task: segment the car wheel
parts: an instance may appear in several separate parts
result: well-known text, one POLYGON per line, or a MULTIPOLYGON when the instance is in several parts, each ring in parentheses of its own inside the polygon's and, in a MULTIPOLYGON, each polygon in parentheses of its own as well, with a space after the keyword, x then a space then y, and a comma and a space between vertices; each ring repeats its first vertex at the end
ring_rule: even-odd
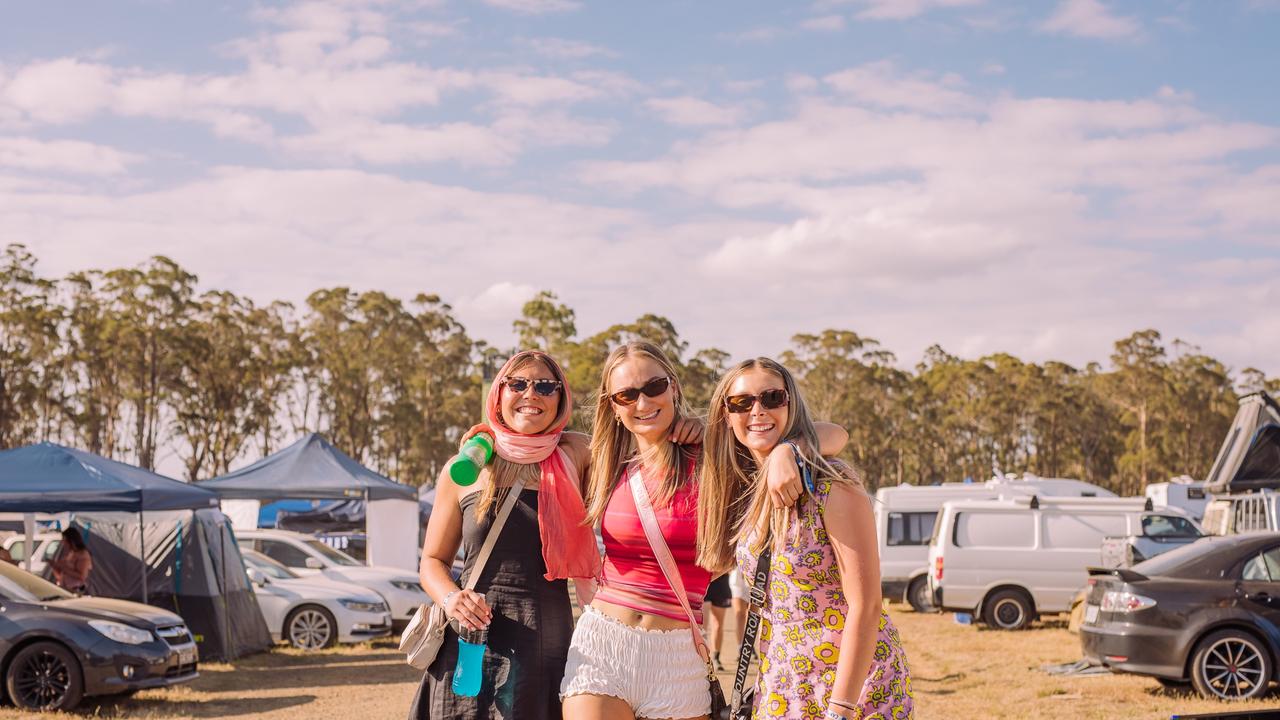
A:
POLYGON ((285 636, 292 646, 304 650, 317 650, 329 647, 335 644, 337 639, 337 629, 334 617, 327 609, 313 605, 307 605, 296 609, 290 614, 285 623, 285 636))
POLYGON ((1272 675, 1272 661, 1266 648, 1254 635, 1238 630, 1228 629, 1213 633, 1201 640, 1193 655, 1191 678, 1195 689, 1204 697, 1228 700, 1243 700, 1259 697, 1267 691, 1272 675))
POLYGON ((74 655, 63 645, 52 642, 38 642, 24 648, 15 655, 10 663, 5 679, 6 689, 10 699, 18 707, 31 710, 70 710, 78 705, 83 695, 83 678, 80 666, 74 655))
POLYGON ((937 611, 932 604, 926 577, 921 576, 911 581, 908 587, 907 594, 907 601, 915 612, 920 613, 932 613, 937 611))
POLYGON ((1028 626, 1032 619, 1033 614, 1031 602, 1025 593, 1018 590, 1009 589, 996 592, 989 597, 984 605, 983 612, 983 620, 987 625, 1004 630, 1019 630, 1028 626))

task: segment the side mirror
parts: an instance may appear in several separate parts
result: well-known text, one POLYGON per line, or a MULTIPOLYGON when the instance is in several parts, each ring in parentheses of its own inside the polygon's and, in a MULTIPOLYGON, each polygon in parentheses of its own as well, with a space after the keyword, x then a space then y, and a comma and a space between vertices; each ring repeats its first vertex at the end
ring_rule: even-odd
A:
POLYGON ((248 567, 246 570, 246 574, 251 583, 261 586, 268 584, 268 579, 258 568, 248 567))
POLYGON ((318 559, 314 557, 307 557, 304 564, 306 568, 319 570, 324 568, 324 564, 318 559))

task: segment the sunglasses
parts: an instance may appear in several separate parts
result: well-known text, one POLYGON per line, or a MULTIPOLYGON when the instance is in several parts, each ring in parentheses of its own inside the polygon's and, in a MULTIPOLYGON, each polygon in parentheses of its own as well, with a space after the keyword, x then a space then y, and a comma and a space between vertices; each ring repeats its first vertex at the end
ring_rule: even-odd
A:
POLYGON ((648 397, 653 398, 663 394, 667 391, 670 385, 670 377, 659 377, 647 381, 643 386, 629 388, 615 392, 609 396, 612 402, 621 406, 628 406, 637 402, 641 393, 648 397))
POLYGON ((746 413, 751 411, 758 399, 763 408, 770 410, 779 408, 789 404, 789 396, 786 390, 779 388, 764 391, 758 395, 750 394, 741 394, 725 397, 725 408, 731 413, 746 413))
POLYGON ((534 392, 538 395, 546 397, 554 395, 562 386, 562 381, 550 379, 539 379, 531 380, 527 378, 515 376, 508 376, 503 379, 503 384, 513 393, 522 394, 532 385, 534 392))

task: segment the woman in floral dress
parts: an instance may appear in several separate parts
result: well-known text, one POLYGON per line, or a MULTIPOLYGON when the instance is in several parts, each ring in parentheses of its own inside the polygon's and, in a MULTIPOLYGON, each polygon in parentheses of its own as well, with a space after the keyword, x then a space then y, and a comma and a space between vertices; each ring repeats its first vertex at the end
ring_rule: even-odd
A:
POLYGON ((753 718, 824 718, 828 720, 899 720, 913 717, 913 698, 908 665, 898 632, 883 610, 880 597, 879 562, 870 501, 851 469, 839 463, 804 456, 800 447, 814 447, 812 423, 791 374, 774 360, 759 358, 741 363, 726 374, 713 394, 705 442, 706 456, 702 494, 721 494, 707 500, 708 507, 743 507, 734 524, 709 533, 702 540, 699 561, 710 568, 731 562, 736 540, 736 563, 747 578, 754 577, 758 555, 767 544, 772 547, 768 594, 759 633, 760 672, 753 718), (793 453, 809 470, 805 493, 792 508, 778 508, 770 502, 760 462, 777 444, 793 442, 793 453))

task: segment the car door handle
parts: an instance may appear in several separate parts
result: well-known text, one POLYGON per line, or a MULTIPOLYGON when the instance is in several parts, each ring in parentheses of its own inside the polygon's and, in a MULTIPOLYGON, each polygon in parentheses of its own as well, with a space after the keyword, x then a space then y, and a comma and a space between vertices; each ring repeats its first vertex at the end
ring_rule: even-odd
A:
POLYGON ((1264 604, 1271 604, 1273 600, 1272 596, 1266 592, 1257 592, 1259 593, 1247 594, 1245 596, 1247 600, 1264 604))

